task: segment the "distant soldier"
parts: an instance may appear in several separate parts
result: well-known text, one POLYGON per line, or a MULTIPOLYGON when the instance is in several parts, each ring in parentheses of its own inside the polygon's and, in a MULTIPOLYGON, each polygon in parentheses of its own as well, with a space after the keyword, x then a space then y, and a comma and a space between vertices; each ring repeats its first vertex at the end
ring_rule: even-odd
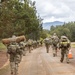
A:
POLYGON ((10 56, 10 63, 11 71, 11 75, 17 75, 18 71, 18 65, 21 61, 20 57, 21 58, 20 56, 21 50, 18 44, 17 42, 16 44, 16 36, 12 36, 11 40, 10 38, 11 42, 7 47, 7 52, 10 56))
POLYGON ((33 43, 31 39, 30 38, 27 42, 29 53, 31 53, 32 47, 32 43, 33 43))
POLYGON ((41 47, 43 44, 43 39, 41 37, 40 41, 41 47))
POLYGON ((47 53, 49 53, 49 49, 51 42, 50 38, 46 38, 44 41, 46 47, 47 53))
POLYGON ((52 43, 53 55, 54 57, 57 56, 57 51, 59 40, 58 36, 57 36, 55 32, 52 37, 52 43))
POLYGON ((20 55, 22 59, 22 55, 25 56, 25 45, 24 41, 20 41, 22 42, 19 42, 19 44, 21 51, 20 55))
POLYGON ((33 42, 33 48, 35 49, 37 47, 37 43, 35 39, 33 42))
POLYGON ((23 54, 24 57, 26 53, 26 48, 25 50, 26 46, 26 39, 24 35, 19 36, 17 37, 17 41, 19 45, 22 52, 19 54, 21 54, 21 58, 23 54))
POLYGON ((40 45, 40 40, 37 40, 37 47, 41 46, 40 45))
POLYGON ((60 62, 63 62, 64 58, 65 53, 66 55, 66 62, 69 63, 69 59, 68 56, 70 47, 71 47, 69 39, 65 36, 61 36, 60 43, 59 42, 59 47, 61 50, 61 58, 60 62))

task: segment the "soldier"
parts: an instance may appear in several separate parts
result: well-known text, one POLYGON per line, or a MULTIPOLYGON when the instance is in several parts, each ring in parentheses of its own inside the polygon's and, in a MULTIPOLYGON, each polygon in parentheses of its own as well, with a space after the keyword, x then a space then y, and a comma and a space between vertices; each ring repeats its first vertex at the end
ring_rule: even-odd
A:
POLYGON ((41 41, 37 40, 37 49, 39 46, 40 42, 41 41))
POLYGON ((46 47, 47 53, 49 53, 49 49, 51 42, 49 41, 52 41, 48 38, 47 37, 44 41, 46 47))
POLYGON ((35 49, 37 45, 36 46, 37 43, 35 39, 33 42, 33 48, 35 49))
POLYGON ((54 57, 57 56, 57 51, 59 40, 58 36, 57 36, 55 32, 52 37, 52 43, 53 55, 54 57))
POLYGON ((24 41, 21 41, 20 43, 19 41, 19 45, 22 52, 20 54, 21 59, 22 59, 22 55, 26 56, 25 55, 25 45, 24 41))
POLYGON ((69 63, 69 59, 68 56, 70 47, 71 47, 69 39, 65 36, 61 36, 60 43, 59 42, 59 47, 61 50, 61 58, 60 62, 63 62, 64 58, 65 53, 66 55, 66 62, 69 63))
POLYGON ((16 36, 12 36, 11 40, 10 38, 11 42, 7 47, 7 53, 8 53, 10 57, 9 61, 10 60, 11 73, 11 75, 17 75, 18 71, 18 64, 19 64, 21 60, 20 59, 21 57, 20 56, 21 50, 18 44, 17 42, 16 44, 16 36))
POLYGON ((43 44, 43 39, 41 37, 40 41, 41 47, 43 44))
POLYGON ((31 53, 32 47, 32 40, 30 38, 27 43, 28 44, 28 48, 30 54, 31 53))

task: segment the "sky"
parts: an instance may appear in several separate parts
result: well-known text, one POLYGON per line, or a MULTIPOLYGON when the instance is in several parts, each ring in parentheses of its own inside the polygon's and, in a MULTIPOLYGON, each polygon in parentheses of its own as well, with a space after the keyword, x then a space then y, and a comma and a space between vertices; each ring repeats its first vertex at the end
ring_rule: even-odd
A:
POLYGON ((37 12, 41 17, 43 19, 43 23, 48 22, 59 21, 64 22, 68 22, 75 21, 75 0, 33 0, 31 1, 36 1, 35 7, 36 5, 37 12))

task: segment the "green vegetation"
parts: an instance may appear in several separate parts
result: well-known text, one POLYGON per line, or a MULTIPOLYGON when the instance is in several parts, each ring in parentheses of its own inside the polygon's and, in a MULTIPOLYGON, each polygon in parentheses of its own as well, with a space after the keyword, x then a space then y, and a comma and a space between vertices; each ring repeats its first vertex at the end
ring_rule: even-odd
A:
POLYGON ((9 70, 9 65, 5 66, 4 68, 0 69, 0 75, 6 75, 6 74, 9 70))
POLYGON ((1 51, 6 49, 5 45, 0 42, 0 51, 1 51))
POLYGON ((51 26, 50 33, 51 34, 55 33, 54 32, 58 34, 59 37, 63 35, 67 36, 73 43, 75 40, 75 22, 68 22, 70 23, 65 23, 61 26, 62 25, 58 26, 54 27, 55 26, 51 26))
POLYGON ((35 1, 33 2, 30 0, 21 0, 23 1, 19 0, 5 0, 5 1, 1 3, 0 10, 1 10, 0 13, 0 33, 3 33, 1 34, 0 35, 1 40, 3 38, 7 38, 12 36, 13 34, 18 35, 25 35, 27 39, 31 38, 32 39, 36 39, 36 40, 40 38, 41 33, 42 29, 42 20, 40 16, 38 15, 37 17, 37 11, 35 5, 36 2, 35 1))
POLYGON ((0 35, 0 39, 5 38, 11 37, 13 34, 18 35, 25 35, 28 40, 29 38, 35 40, 39 40, 37 39, 43 38, 43 39, 47 37, 50 37, 54 32, 58 34, 59 38, 61 35, 66 35, 71 41, 75 41, 75 22, 64 23, 61 27, 61 25, 59 26, 51 26, 51 27, 50 31, 46 30, 43 30, 42 25, 42 20, 40 16, 38 15, 37 17, 37 11, 35 5, 36 2, 34 0, 33 2, 30 0, 21 0, 23 1, 19 0, 5 0, 5 1, 1 3, 0 10, 1 10, 0 13, 0 33, 3 33, 1 34, 0 35))
POLYGON ((74 43, 70 45, 72 46, 71 47, 75 48, 75 43, 74 43))

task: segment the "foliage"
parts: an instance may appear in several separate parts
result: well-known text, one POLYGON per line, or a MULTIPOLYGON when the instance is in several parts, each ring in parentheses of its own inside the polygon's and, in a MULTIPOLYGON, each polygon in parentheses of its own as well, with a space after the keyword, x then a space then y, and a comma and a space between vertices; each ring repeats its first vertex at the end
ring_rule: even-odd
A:
POLYGON ((44 30, 41 32, 41 38, 45 39, 46 37, 50 37, 49 30, 42 29, 44 30))
POLYGON ((29 0, 21 0, 23 1, 19 0, 8 0, 7 2, 7 0, 1 3, 1 5, 0 10, 1 8, 0 15, 0 32, 3 34, 0 34, 0 38, 2 38, 11 37, 15 32, 15 35, 25 35, 27 39, 28 38, 29 40, 29 38, 33 39, 37 39, 36 40, 40 37, 40 33, 42 30, 42 25, 41 27, 42 21, 41 20, 38 16, 37 18, 37 14, 36 16, 37 12, 35 5, 35 1, 33 2, 29 0), (40 20, 41 21, 41 25, 40 22, 40 20))
POLYGON ((57 34, 59 37, 63 35, 67 36, 71 41, 75 41, 75 22, 68 22, 70 23, 65 23, 61 26, 62 25, 58 26, 54 27, 55 26, 51 26, 50 32, 51 36, 53 33, 57 33, 57 34))

